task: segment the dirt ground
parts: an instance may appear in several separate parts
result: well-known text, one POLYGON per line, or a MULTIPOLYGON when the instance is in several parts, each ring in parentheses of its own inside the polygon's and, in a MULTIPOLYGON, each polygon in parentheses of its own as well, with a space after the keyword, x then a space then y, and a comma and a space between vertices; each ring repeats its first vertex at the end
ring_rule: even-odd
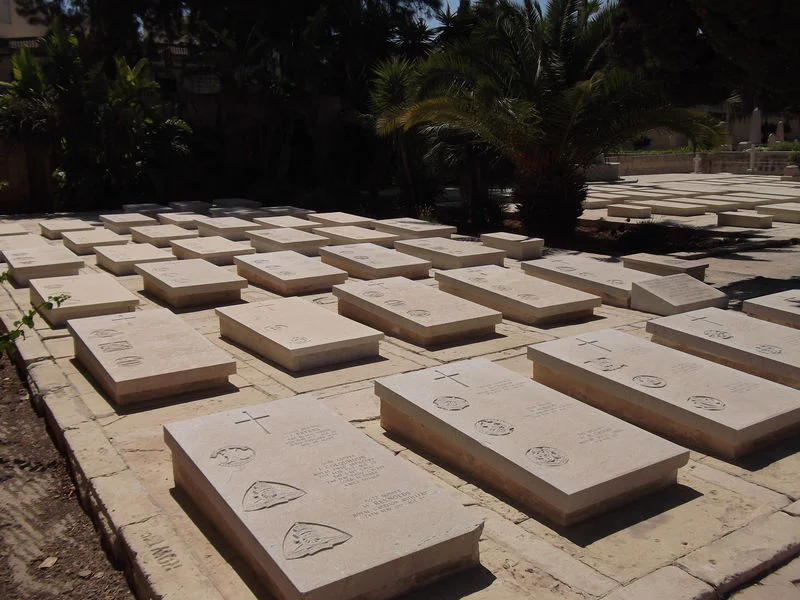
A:
POLYGON ((4 600, 134 600, 123 573, 114 569, 100 544, 99 537, 90 519, 81 508, 63 458, 56 449, 45 428, 44 423, 33 410, 26 390, 9 359, 4 354, 0 360, 0 597, 4 600))

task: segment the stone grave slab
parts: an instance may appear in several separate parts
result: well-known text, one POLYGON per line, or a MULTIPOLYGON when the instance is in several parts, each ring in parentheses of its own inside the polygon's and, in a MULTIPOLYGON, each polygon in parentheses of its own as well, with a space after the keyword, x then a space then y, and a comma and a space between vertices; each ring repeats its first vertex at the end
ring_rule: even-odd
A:
POLYGON ((502 313, 446 293, 427 285, 400 277, 363 282, 350 282, 333 287, 333 294, 338 298, 338 310, 340 314, 377 328, 386 333, 418 345, 427 347, 494 334, 496 325, 502 321, 502 313))
POLYGON ((401 239, 416 239, 432 237, 441 237, 448 238, 458 230, 455 226, 443 225, 413 218, 394 218, 374 221, 373 225, 376 230, 396 235, 401 239))
POLYGON ((31 248, 41 248, 50 246, 47 240, 38 235, 29 234, 19 235, 0 236, 0 259, 4 260, 4 252, 12 250, 19 250, 31 248))
POLYGON ((198 232, 186 229, 177 225, 166 224, 164 225, 159 225, 136 227, 131 227, 131 241, 138 243, 147 243, 160 248, 165 248, 170 246, 171 241, 198 237, 198 232))
POLYGON ((562 525, 568 525, 602 513, 652 491, 675 483, 678 469, 688 462, 689 452, 683 448, 485 359, 477 358, 376 380, 375 391, 381 401, 381 426, 389 432, 411 440, 438 458, 510 497, 526 508, 562 525))
POLYGON ((774 441, 793 434, 800 425, 800 391, 612 329, 536 344, 528 347, 528 358, 534 362, 534 379, 626 420, 694 447, 730 458, 737 458, 774 441))
POLYGON ((62 327, 71 319, 135 311, 140 299, 109 275, 101 273, 88 273, 68 276, 30 280, 30 299, 32 306, 40 306, 48 297, 66 293, 70 297, 59 306, 54 306, 49 310, 43 307, 39 308, 39 312, 52 327, 62 327))
POLYGON ((369 218, 344 212, 327 212, 325 213, 317 213, 309 214, 307 218, 318 223, 324 227, 349 226, 359 226, 369 228, 373 226, 374 220, 369 218))
POLYGON ((630 296, 633 283, 654 279, 653 275, 639 271, 624 268, 621 263, 612 263, 580 255, 560 255, 521 263, 523 271, 530 275, 600 296, 604 303, 616 306, 626 307, 630 306, 630 296))
POLYGON ((687 200, 689 203, 702 206, 706 208, 706 212, 715 213, 722 211, 729 211, 736 210, 741 206, 741 202, 728 200, 719 200, 711 198, 693 197, 687 200))
POLYGON ((303 395, 165 425, 165 441, 172 453, 176 486, 184 490, 237 553, 247 561, 275 597, 287 600, 354 600, 395 597, 438 578, 478 564, 478 542, 483 523, 405 459, 393 455, 314 398, 303 395))
POLYGON ((729 299, 727 295, 713 287, 701 282, 687 274, 680 274, 661 277, 647 281, 637 282, 632 283, 631 300, 630 304, 632 309, 664 316, 687 312, 703 308, 712 307, 727 308, 729 299))
POLYGON ((587 210, 592 209, 597 209, 604 208, 612 204, 615 200, 610 199, 592 198, 587 197, 582 203, 582 207, 587 210))
POLYGON ((769 204, 758 206, 756 209, 757 213, 771 215, 774 222, 800 223, 800 202, 787 202, 783 203, 769 204))
POLYGON ((541 324, 574 320, 591 317, 595 308, 601 306, 601 299, 597 296, 494 265, 436 272, 435 276, 440 290, 502 312, 504 317, 529 324, 541 324))
POLYGON ((177 202, 170 202, 169 207, 175 211, 180 212, 207 213, 211 207, 211 203, 200 201, 179 201, 177 202))
POLYGON ((16 223, 0 223, 0 236, 20 235, 24 235, 29 233, 29 232, 16 223))
POLYGON ((203 259, 215 265, 233 265, 234 257, 256 253, 255 249, 247 242, 236 242, 220 236, 211 236, 182 240, 174 240, 170 242, 173 254, 180 259, 191 259, 196 258, 203 259))
POLYGON ((781 201, 781 197, 762 194, 756 194, 737 192, 735 192, 728 195, 733 199, 740 200, 749 208, 755 208, 758 206, 768 204, 773 204, 781 201))
POLYGON ((236 218, 247 221, 252 221, 256 218, 268 217, 270 213, 261 208, 235 207, 212 207, 209 211, 212 218, 236 218))
POLYGON ((401 238, 397 235, 356 226, 337 226, 333 227, 317 227, 314 231, 315 234, 324 236, 330 239, 332 245, 345 245, 363 243, 370 243, 389 248, 393 246, 394 242, 401 238))
POLYGON ((212 200, 212 207, 223 207, 228 208, 241 207, 252 208, 256 209, 261 207, 261 202, 243 198, 220 198, 212 200))
POLYGON ((738 312, 713 308, 699 310, 649 321, 645 329, 653 335, 652 341, 717 362, 796 388, 800 388, 800 331, 792 328, 763 321, 738 312))
POLYGON ((648 206, 653 214, 672 216, 696 216, 704 214, 709 208, 696 204, 692 204, 684 202, 661 200, 636 200, 633 204, 639 206, 648 206))
POLYGON ((544 245, 544 240, 540 238, 532 238, 522 235, 505 232, 482 234, 480 237, 481 243, 487 246, 505 251, 508 257, 519 260, 528 260, 542 257, 542 252, 544 245))
POLYGON ((268 213, 267 217, 289 216, 293 216, 299 218, 305 218, 310 214, 317 212, 310 209, 288 205, 274 205, 272 206, 265 206, 261 209, 268 213))
POLYGON ((800 289, 786 291, 745 300, 742 305, 742 311, 751 316, 764 320, 800 329, 800 289))
POLYGON ((717 213, 717 226, 724 226, 748 228, 767 229, 772 228, 772 215, 763 215, 753 211, 736 211, 734 212, 723 212, 717 213))
POLYGON ((260 224, 235 217, 218 217, 196 222, 198 231, 201 236, 220 236, 235 241, 244 241, 248 239, 246 233, 247 231, 259 229, 263 228, 260 224))
POLYGON ((395 243, 395 248, 399 251, 431 262, 434 269, 454 269, 494 264, 504 266, 505 251, 473 243, 444 238, 424 238, 426 239, 400 240, 395 243))
POLYGON ((241 290, 247 287, 247 280, 232 273, 226 269, 201 259, 189 259, 171 262, 136 264, 133 269, 143 277, 144 291, 176 308, 234 302, 241 299, 241 290))
POLYGON ((170 212, 172 209, 168 206, 161 205, 154 203, 138 203, 134 204, 123 204, 122 206, 124 213, 134 213, 152 217, 154 217, 159 213, 163 213, 170 212))
POLYGON ((17 285, 26 286, 31 279, 72 275, 77 275, 79 271, 84 265, 84 260, 62 246, 51 246, 47 245, 13 250, 6 250, 4 254, 10 276, 17 285))
POLYGON ((39 222, 40 232, 43 237, 55 240, 61 238, 64 232, 93 230, 94 226, 88 222, 77 219, 54 219, 39 222))
POLYGON ((253 221, 268 229, 277 228, 291 228, 303 231, 311 231, 314 227, 319 227, 319 223, 305 219, 289 215, 283 216, 274 216, 257 218, 253 221))
POLYGON ((80 231, 72 231, 62 233, 62 242, 65 247, 75 253, 81 255, 93 254, 95 247, 122 245, 128 244, 128 239, 125 237, 107 229, 97 228, 92 230, 80 231))
POLYGON ((399 276, 411 279, 419 279, 428 277, 431 266, 431 262, 373 244, 355 244, 353 245, 331 246, 320 249, 320 254, 323 262, 346 271, 353 277, 369 280, 399 276))
POLYGON ((161 224, 178 226, 185 229, 192 230, 197 229, 197 221, 210 218, 197 213, 185 212, 175 212, 173 213, 165 213, 157 215, 158 219, 161 224))
POLYGON ((671 275, 683 273, 687 274, 701 281, 704 281, 705 271, 709 265, 708 261, 694 260, 686 260, 666 255, 659 255, 647 253, 638 253, 627 255, 622 257, 622 262, 624 267, 657 275, 671 275))
POLYGON ((166 250, 155 247, 151 244, 141 243, 143 244, 129 244, 118 246, 99 247, 94 250, 97 260, 97 265, 118 276, 135 275, 134 265, 155 262, 174 261, 178 258, 166 250))
POLYGON ((333 285, 347 281, 348 274, 344 271, 294 251, 277 251, 236 257, 235 262, 238 274, 254 284, 283 295, 290 295, 326 291, 330 291, 333 285))
POLYGON ((215 309, 220 320, 220 335, 291 371, 299 371, 324 367, 375 357, 379 355, 379 341, 385 336, 382 332, 346 318, 300 298, 285 298, 256 303, 252 303, 215 309))
POLYGON ((290 228, 275 228, 247 232, 247 236, 257 252, 294 251, 309 256, 317 256, 321 247, 330 245, 331 242, 329 238, 304 231, 290 228))
POLYGON ((118 214, 100 215, 99 219, 103 224, 106 229, 118 234, 126 234, 130 232, 131 227, 135 227, 157 225, 158 221, 154 218, 136 213, 131 214, 118 214))
POLYGON ((737 186, 737 190, 756 194, 764 194, 783 197, 787 199, 787 201, 792 198, 800 198, 800 191, 789 186, 763 185, 742 185, 737 186))
POLYGON ((607 206, 607 213, 609 217, 621 217, 632 218, 649 219, 652 213, 651 208, 647 206, 641 206, 629 204, 611 204, 607 206))
POLYGON ((122 406, 130 405, 192 391, 202 390, 227 385, 228 376, 236 373, 235 360, 196 331, 178 316, 167 309, 149 309, 143 311, 70 320, 67 325, 74 342, 76 357, 114 402, 122 406))
POLYGON ((725 204, 729 206, 721 210, 734 211, 751 207, 751 206, 741 198, 735 197, 728 195, 710 194, 712 195, 704 195, 692 199, 692 202, 701 201, 708 201, 721 202, 725 204))

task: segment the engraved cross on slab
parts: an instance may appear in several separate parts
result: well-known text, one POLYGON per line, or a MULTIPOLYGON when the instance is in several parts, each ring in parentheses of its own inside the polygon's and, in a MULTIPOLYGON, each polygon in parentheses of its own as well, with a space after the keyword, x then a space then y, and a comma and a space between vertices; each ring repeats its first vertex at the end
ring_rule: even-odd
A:
POLYGON ((254 423, 267 434, 272 434, 261 422, 262 419, 267 419, 271 415, 266 414, 259 416, 254 416, 250 414, 247 410, 241 412, 246 418, 241 419, 234 422, 236 424, 241 424, 250 422, 254 423))
POLYGON ((469 385, 464 383, 456 378, 461 373, 456 373, 448 374, 444 372, 437 369, 434 372, 439 374, 439 377, 434 377, 434 381, 437 381, 446 379, 451 380, 465 387, 470 387, 469 385))
POLYGON ((588 345, 602 350, 607 352, 611 352, 611 350, 607 348, 600 346, 597 342, 597 340, 585 340, 581 338, 575 338, 577 342, 581 342, 578 345, 582 347, 588 345))
POLYGON ((695 317, 689 316, 689 319, 693 322, 700 321, 704 321, 710 324, 719 325, 717 326, 722 326, 722 324, 712 321, 705 316, 693 316, 695 317))

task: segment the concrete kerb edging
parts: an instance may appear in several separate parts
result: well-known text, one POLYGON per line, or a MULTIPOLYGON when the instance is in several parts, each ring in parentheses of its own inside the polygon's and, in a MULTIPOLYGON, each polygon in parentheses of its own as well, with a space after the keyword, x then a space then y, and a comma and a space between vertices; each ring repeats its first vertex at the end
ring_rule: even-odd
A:
MULTIPOLYGON (((45 348, 36 332, 28 329, 24 338, 19 339, 10 355, 26 380, 33 408, 42 417, 56 445, 65 457, 81 504, 96 525, 106 550, 124 570, 136 596, 142 599, 184 599, 221 600, 222 596, 200 569, 189 548, 182 543, 167 517, 153 503, 146 491, 104 434, 99 424, 94 421, 79 394, 45 348)), ((6 330, 19 317, 7 309, 0 317, 6 330)))

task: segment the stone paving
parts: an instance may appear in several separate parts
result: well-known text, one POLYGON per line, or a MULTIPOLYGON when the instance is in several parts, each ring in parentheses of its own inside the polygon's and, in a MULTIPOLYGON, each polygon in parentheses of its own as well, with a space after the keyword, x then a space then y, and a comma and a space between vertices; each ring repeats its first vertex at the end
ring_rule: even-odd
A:
MULTIPOLYGON (((380 427, 378 401, 373 392, 373 379, 472 357, 484 357, 530 378, 532 368, 525 352, 528 344, 609 328, 648 338, 644 325, 653 315, 603 304, 590 320, 538 328, 503 319, 492 339, 429 350, 387 335, 380 345, 382 361, 293 374, 221 339, 214 308, 175 311, 185 322, 236 359, 237 373, 223 392, 190 395, 128 411, 114 406, 74 359, 72 341, 66 329, 52 329, 41 319, 18 347, 37 405, 46 416, 55 440, 68 457, 83 500, 116 558, 126 565, 139 598, 241 599, 270 597, 265 588, 189 499, 174 487, 170 452, 163 441, 162 424, 309 392, 382 445, 407 460, 486 523, 480 544, 481 566, 411 594, 408 598, 471 599, 696 599, 732 595, 738 600, 799 597, 800 561, 787 562, 800 553, 800 439, 795 437, 733 462, 693 451, 688 465, 679 471, 678 484, 607 514, 570 527, 561 527, 531 516, 462 473, 440 467, 436 460, 387 436, 380 427)), ((792 246, 711 258, 705 281, 729 294, 736 305, 745 298, 800 287, 800 248, 792 246)), ((0 313, 7 324, 30 306, 28 289, 5 284, 0 295, 0 313)), ((139 311, 159 306, 157 298, 142 294, 142 277, 130 275, 116 278, 140 299, 139 311)), ((241 291, 243 300, 255 302, 281 297, 252 285, 241 291)), ((335 313, 337 305, 332 293, 317 293, 302 298, 335 313)), ((14 220, 29 232, 38 233, 38 219, 14 220)), ((87 256, 82 273, 99 272, 94 256, 87 256)), ((786 225, 786 238, 800 237, 800 225, 786 225)), ((506 259, 506 267, 521 272, 519 261, 506 259)), ((667 176, 653 176, 653 181, 670 181, 667 176)), ((705 180, 720 182, 720 176, 705 176, 705 180)), ((436 286, 433 274, 423 283, 436 286)), ((696 178, 671 175, 676 181, 696 178)), ((235 266, 221 267, 235 273, 235 266)))

